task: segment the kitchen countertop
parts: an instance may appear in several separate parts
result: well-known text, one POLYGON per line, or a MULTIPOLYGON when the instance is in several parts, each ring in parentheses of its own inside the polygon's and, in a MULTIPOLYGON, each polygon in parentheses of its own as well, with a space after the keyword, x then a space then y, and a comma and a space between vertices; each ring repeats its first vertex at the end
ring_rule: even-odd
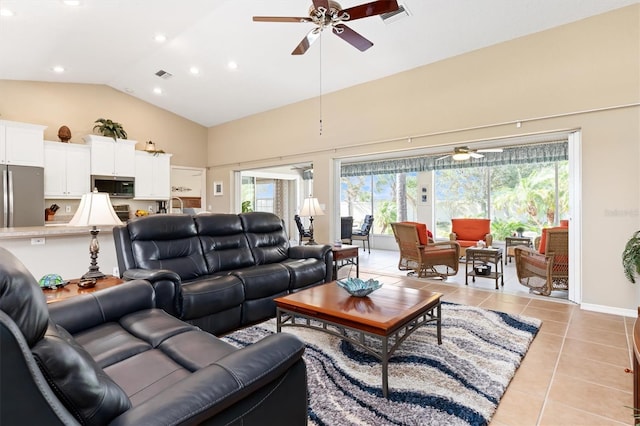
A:
MULTIPOLYGON (((42 226, 22 227, 0 228, 0 238, 12 238, 17 239, 21 238, 44 237, 69 236, 74 235, 84 235, 89 233, 91 227, 81 227, 69 226, 65 223, 56 223, 42 226)), ((102 232, 111 232, 113 226, 102 226, 97 228, 102 232)))

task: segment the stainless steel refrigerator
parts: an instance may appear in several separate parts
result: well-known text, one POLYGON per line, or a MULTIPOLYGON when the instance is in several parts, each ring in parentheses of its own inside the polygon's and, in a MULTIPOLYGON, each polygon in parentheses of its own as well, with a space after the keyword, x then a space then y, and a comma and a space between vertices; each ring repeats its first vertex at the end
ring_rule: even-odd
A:
POLYGON ((44 169, 40 167, 5 165, 0 165, 0 169, 2 172, 2 185, 0 188, 0 214, 2 218, 2 227, 44 226, 44 169))

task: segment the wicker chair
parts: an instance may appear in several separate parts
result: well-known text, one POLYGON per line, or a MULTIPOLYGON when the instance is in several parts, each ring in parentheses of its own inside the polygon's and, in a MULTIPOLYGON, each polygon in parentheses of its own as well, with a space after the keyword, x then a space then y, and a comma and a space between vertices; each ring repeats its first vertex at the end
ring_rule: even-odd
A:
POLYGON ((567 290, 569 278, 568 271, 569 267, 568 246, 568 228, 550 228, 546 230, 547 235, 543 254, 532 248, 518 246, 514 248, 517 276, 519 281, 522 285, 530 288, 530 292, 533 292, 548 296, 553 290, 567 290))
POLYGON ((423 244, 421 243, 417 225, 404 223, 391 223, 395 238, 398 244, 400 251, 400 258, 398 268, 401 270, 411 270, 408 275, 417 274, 419 278, 434 277, 439 277, 443 279, 457 274, 459 262, 460 246, 456 241, 449 241, 423 244))

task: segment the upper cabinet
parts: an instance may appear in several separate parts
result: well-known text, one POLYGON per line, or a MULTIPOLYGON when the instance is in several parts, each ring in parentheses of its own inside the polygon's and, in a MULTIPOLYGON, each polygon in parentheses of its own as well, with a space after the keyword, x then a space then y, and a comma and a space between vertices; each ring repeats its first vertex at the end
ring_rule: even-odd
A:
POLYGON ((135 199, 148 200, 167 200, 171 197, 170 166, 170 162, 171 154, 153 154, 142 151, 135 151, 135 199))
POLYGON ((4 120, 0 120, 0 164, 4 164, 43 167, 44 165, 43 143, 45 126, 10 121, 4 120))
POLYGON ((132 140, 119 139, 116 141, 112 138, 94 135, 88 135, 83 138, 90 147, 91 155, 91 175, 114 176, 122 176, 131 177, 135 176, 135 146, 137 142, 132 140))
POLYGON ((44 190, 45 198, 81 198, 83 194, 90 192, 90 148, 86 145, 45 141, 44 146, 44 190))

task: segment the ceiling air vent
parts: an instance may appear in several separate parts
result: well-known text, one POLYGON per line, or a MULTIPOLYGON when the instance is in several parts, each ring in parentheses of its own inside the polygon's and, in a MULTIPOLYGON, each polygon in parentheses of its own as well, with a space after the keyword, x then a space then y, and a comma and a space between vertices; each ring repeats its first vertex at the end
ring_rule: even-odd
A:
POLYGON ((168 72, 163 70, 160 70, 156 72, 155 75, 164 79, 169 79, 174 76, 172 74, 168 72))
POLYGON ((397 10, 379 15, 383 21, 387 24, 393 23, 406 17, 410 16, 409 12, 405 5, 400 4, 397 10))

